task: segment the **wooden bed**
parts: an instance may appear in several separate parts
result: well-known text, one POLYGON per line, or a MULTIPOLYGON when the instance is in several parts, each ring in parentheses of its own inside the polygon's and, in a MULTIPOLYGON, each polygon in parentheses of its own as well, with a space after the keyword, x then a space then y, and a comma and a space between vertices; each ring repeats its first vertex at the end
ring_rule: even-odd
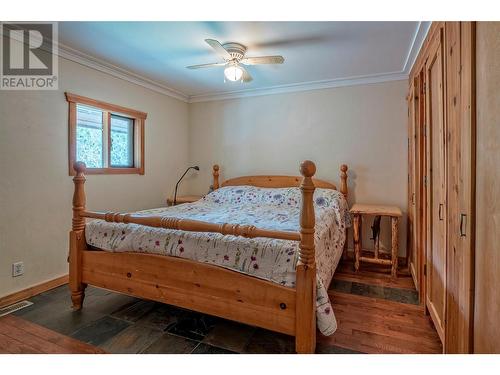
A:
MULTIPOLYGON (((337 189, 334 184, 312 178, 317 168, 312 161, 305 161, 299 166, 302 177, 288 176, 251 176, 235 178, 223 182, 221 186, 251 185, 262 187, 300 187, 302 194, 300 218, 300 232, 277 231, 230 223, 220 224, 191 220, 108 212, 104 213, 86 210, 85 183, 85 163, 75 162, 72 229, 70 233, 69 270, 69 286, 74 310, 82 309, 85 288, 88 284, 142 298, 162 302, 291 335, 296 336, 296 352, 301 353, 314 353, 316 342, 316 273, 314 240, 315 220, 313 197, 315 187, 337 189), (86 244, 85 235, 85 218, 101 219, 109 222, 138 224, 146 226, 197 232, 213 232, 250 238, 261 237, 300 241, 299 259, 296 268, 296 285, 295 289, 216 266, 176 257, 133 252, 117 253, 91 248, 86 244)), ((342 164, 340 190, 347 198, 347 166, 342 164)), ((219 189, 219 168, 216 164, 213 168, 213 189, 219 189)))

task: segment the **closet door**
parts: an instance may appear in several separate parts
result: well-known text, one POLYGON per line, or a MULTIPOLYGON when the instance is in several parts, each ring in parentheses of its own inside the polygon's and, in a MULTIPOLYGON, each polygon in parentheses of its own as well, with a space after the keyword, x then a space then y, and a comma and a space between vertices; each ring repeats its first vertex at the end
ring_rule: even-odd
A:
POLYGON ((413 225, 415 218, 413 207, 414 197, 413 181, 414 179, 413 166, 415 161, 413 157, 413 109, 414 97, 413 92, 414 88, 412 80, 410 77, 410 85, 407 98, 408 104, 408 124, 407 128, 408 136, 407 142, 408 150, 408 192, 407 199, 408 205, 407 228, 407 258, 410 270, 411 268, 411 264, 414 251, 413 243, 415 234, 413 230, 413 225))
POLYGON ((474 176, 475 154, 474 67, 475 25, 470 22, 447 22, 445 36, 447 79, 446 92, 446 112, 448 140, 447 149, 448 211, 447 232, 447 274, 446 341, 445 352, 450 353, 467 353, 472 350, 473 262, 473 248, 474 176))
POLYGON ((418 220, 417 203, 417 165, 418 161, 416 152, 417 148, 417 118, 418 107, 416 103, 418 99, 418 94, 416 90, 417 79, 411 78, 408 99, 408 223, 407 227, 408 233, 407 249, 408 267, 417 290, 420 290, 419 259, 419 254, 417 244, 417 226, 418 220))
POLYGON ((427 211, 428 215, 427 230, 426 279, 427 283, 426 292, 426 307, 430 314, 440 338, 444 342, 446 294, 446 181, 445 158, 444 87, 443 36, 442 30, 438 30, 429 47, 429 54, 426 64, 427 135, 429 168, 427 172, 428 179, 427 188, 427 211))
POLYGON ((475 210, 476 194, 475 190, 476 166, 476 71, 475 65, 476 41, 476 22, 460 22, 461 44, 461 63, 459 73, 461 80, 460 89, 461 95, 460 106, 461 110, 460 125, 460 142, 458 146, 460 150, 458 185, 459 195, 458 211, 455 216, 459 225, 452 229, 455 234, 458 243, 456 257, 454 261, 459 271, 455 280, 458 281, 458 307, 457 312, 454 316, 458 321, 456 353, 471 353, 473 348, 473 319, 475 239, 475 210))
POLYGON ((427 194, 426 186, 427 164, 426 156, 427 152, 425 121, 426 117, 426 93, 424 89, 425 75, 425 67, 422 67, 417 77, 415 104, 416 144, 416 194, 416 247, 417 251, 416 256, 416 269, 419 285, 418 289, 420 302, 425 305, 426 286, 424 270, 424 266, 426 262, 426 234, 427 212, 426 208, 427 194))
POLYGON ((424 124, 425 116, 425 93, 423 87, 425 73, 425 69, 423 66, 412 78, 409 98, 408 102, 409 106, 409 128, 408 132, 409 136, 409 185, 408 208, 410 221, 408 227, 411 236, 408 241, 408 247, 411 251, 408 258, 408 267, 419 295, 420 302, 424 304, 425 298, 425 285, 423 271, 423 266, 425 262, 425 223, 426 221, 424 204, 426 200, 426 194, 424 181, 426 173, 425 171, 426 153, 424 124))
MULTIPOLYGON (((477 88, 477 176, 477 184, 476 231, 475 281, 473 349, 474 353, 500 353, 500 295, 499 291, 500 283, 500 252, 499 248, 500 238, 500 227, 499 223, 500 213, 500 159, 499 155, 500 135, 499 119, 500 115, 500 98, 497 91, 500 86, 500 70, 498 66, 500 59, 500 22, 477 22, 477 51, 475 55, 477 59, 477 84, 473 86, 477 88)), ((467 228, 467 236, 474 228, 467 228)))

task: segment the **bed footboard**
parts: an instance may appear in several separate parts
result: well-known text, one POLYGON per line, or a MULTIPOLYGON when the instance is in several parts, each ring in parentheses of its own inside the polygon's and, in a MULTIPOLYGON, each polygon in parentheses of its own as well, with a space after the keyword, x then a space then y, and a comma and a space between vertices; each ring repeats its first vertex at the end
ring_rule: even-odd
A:
POLYGON ((295 310, 296 290, 213 265, 198 262, 187 259, 145 253, 116 253, 104 251, 84 251, 82 259, 82 281, 88 284, 133 296, 161 302, 196 311, 291 335, 295 335, 295 310))

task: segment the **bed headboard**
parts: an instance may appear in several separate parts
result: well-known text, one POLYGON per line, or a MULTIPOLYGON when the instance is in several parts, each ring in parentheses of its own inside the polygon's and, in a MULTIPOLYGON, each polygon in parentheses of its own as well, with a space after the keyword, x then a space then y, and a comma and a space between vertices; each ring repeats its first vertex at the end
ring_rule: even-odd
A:
MULTIPOLYGON (((264 175, 236 177, 225 181, 219 185, 219 167, 217 164, 213 166, 213 185, 214 189, 218 189, 219 187, 248 185, 252 186, 273 188, 294 187, 300 187, 303 177, 297 176, 264 175)), ((348 193, 347 182, 347 174, 348 166, 344 164, 340 168, 340 175, 341 181, 339 190, 336 185, 326 181, 318 179, 312 179, 316 188, 321 188, 338 190, 347 198, 348 193)))

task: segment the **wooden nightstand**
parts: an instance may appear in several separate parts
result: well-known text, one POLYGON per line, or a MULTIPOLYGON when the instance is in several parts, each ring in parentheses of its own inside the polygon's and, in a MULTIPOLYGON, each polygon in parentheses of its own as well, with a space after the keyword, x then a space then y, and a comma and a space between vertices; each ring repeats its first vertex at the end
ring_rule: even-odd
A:
MULTIPOLYGON (((178 196, 176 200, 176 205, 187 203, 191 203, 199 200, 204 197, 203 196, 193 195, 187 195, 183 196, 178 196)), ((174 199, 172 198, 167 198, 167 204, 168 206, 172 206, 174 205, 173 203, 174 199)))
POLYGON ((391 274, 393 277, 397 277, 398 260, 398 229, 399 219, 402 215, 401 210, 395 206, 376 205, 358 204, 354 204, 350 211, 354 215, 353 226, 354 252, 355 254, 355 270, 359 271, 360 262, 366 262, 391 266, 391 274), (368 257, 362 256, 362 220, 365 215, 388 217, 390 218, 392 230, 391 235, 391 259, 385 259, 379 258, 379 250, 380 232, 375 242, 374 257, 368 257))

